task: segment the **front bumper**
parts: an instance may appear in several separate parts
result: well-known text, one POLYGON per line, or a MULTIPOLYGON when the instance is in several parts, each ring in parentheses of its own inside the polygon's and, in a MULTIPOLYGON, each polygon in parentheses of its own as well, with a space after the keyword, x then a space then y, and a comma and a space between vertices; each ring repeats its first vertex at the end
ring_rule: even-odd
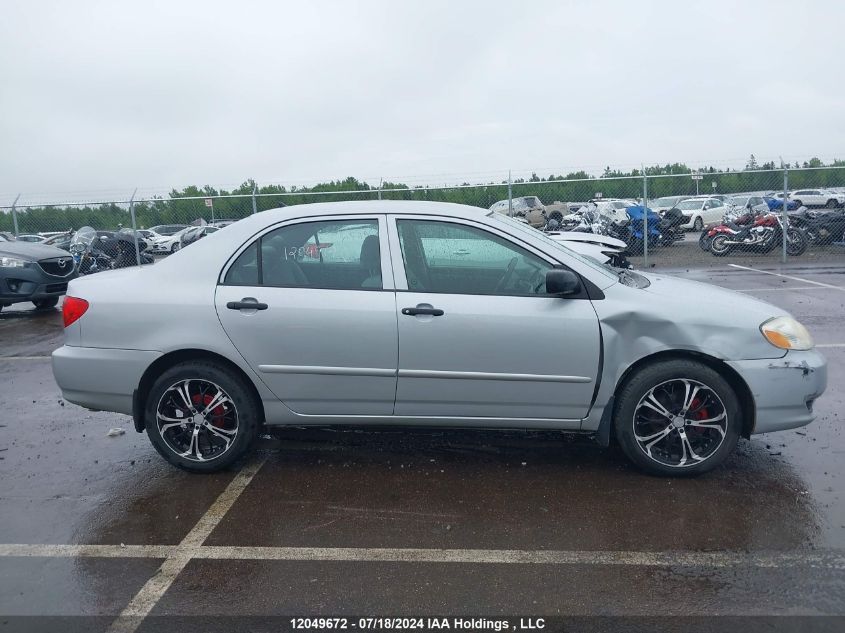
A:
POLYGON ((66 292, 68 282, 77 277, 77 272, 74 270, 65 276, 50 275, 43 271, 37 263, 29 262, 24 267, 6 267, 0 268, 0 304, 10 304, 62 296, 66 292))
POLYGON ((783 358, 775 359, 730 361, 726 363, 737 371, 750 388, 754 400, 755 414, 755 424, 751 434, 772 432, 804 426, 814 420, 813 403, 825 390, 827 383, 827 360, 816 350, 804 351, 789 351, 783 358))
POLYGON ((161 352, 153 351, 79 347, 64 345, 52 353, 52 364, 54 377, 66 400, 90 409, 112 411, 131 415, 133 411, 133 392, 137 389, 143 374, 153 361, 161 356, 161 352))

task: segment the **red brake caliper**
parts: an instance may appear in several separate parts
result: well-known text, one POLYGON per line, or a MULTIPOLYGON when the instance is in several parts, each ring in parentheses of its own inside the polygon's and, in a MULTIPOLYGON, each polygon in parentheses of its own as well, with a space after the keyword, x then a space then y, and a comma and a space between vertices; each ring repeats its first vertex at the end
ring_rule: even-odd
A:
MULTIPOLYGON (((709 414, 705 406, 695 413, 696 419, 699 420, 703 420, 708 418, 709 414)), ((699 398, 694 398, 690 406, 690 409, 694 409, 699 406, 701 402, 699 398)), ((700 432, 704 430, 699 427, 693 427, 690 430, 696 429, 700 432)))
MULTIPOLYGON (((219 428, 225 428, 225 423, 224 418, 225 414, 225 410, 222 403, 211 410, 212 417, 211 424, 219 428)), ((213 396, 206 394, 207 395, 194 394, 191 398, 194 404, 203 409, 213 401, 213 396)))

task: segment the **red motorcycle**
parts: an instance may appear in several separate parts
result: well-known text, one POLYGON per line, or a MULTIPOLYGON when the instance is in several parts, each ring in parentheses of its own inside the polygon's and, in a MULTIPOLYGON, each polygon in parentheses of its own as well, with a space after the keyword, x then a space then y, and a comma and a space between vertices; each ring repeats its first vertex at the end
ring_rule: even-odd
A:
POLYGON ((710 229, 707 234, 709 242, 709 250, 716 256, 725 256, 733 250, 752 250, 757 252, 766 253, 770 252, 782 243, 784 230, 786 234, 786 250, 788 255, 795 256, 803 254, 807 247, 807 239, 805 235, 800 229, 790 226, 787 218, 785 224, 781 214, 765 213, 755 216, 753 222, 747 225, 742 225, 727 221, 710 229))

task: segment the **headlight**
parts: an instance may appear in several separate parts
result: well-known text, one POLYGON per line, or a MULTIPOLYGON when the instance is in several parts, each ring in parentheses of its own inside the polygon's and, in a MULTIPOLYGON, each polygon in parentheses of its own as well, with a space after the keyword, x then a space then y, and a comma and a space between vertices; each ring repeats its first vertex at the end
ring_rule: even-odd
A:
POLYGON ((12 257, 2 256, 0 259, 0 267, 23 267, 27 264, 25 261, 17 258, 12 257))
POLYGON ((805 327, 792 317, 787 317, 783 316, 770 319, 761 324, 760 329, 764 337, 773 345, 781 349, 790 350, 808 350, 814 347, 814 343, 810 334, 805 327))

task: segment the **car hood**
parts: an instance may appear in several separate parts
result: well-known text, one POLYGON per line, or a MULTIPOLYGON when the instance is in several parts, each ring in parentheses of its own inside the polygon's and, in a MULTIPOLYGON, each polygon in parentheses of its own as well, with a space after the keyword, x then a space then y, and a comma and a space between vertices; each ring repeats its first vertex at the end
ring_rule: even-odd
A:
POLYGON ((43 259, 68 256, 68 252, 59 248, 52 246, 38 243, 24 242, 0 242, 0 255, 10 256, 29 261, 37 261, 43 259))
POLYGON ((594 305, 602 323, 608 345, 618 345, 634 348, 635 358, 670 349, 687 349, 725 360, 780 358, 786 353, 767 342, 759 330, 760 325, 770 318, 790 315, 782 309, 746 295, 709 284, 667 276, 647 273, 639 273, 651 283, 646 288, 633 288, 620 283, 605 289, 605 300, 595 301, 594 305))

